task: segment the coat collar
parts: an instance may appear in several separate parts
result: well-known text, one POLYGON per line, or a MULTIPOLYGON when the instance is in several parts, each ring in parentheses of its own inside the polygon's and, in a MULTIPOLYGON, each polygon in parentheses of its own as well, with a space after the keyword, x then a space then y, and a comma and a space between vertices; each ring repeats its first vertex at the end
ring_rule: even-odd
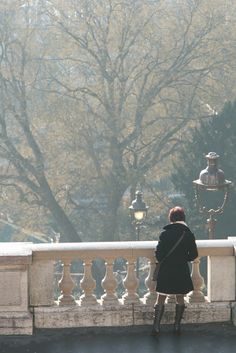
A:
POLYGON ((174 228, 181 229, 185 229, 183 228, 187 229, 185 228, 189 229, 188 225, 185 222, 179 221, 171 223, 170 223, 163 227, 164 230, 171 229, 176 229, 174 228))
POLYGON ((185 225, 187 227, 189 226, 185 223, 187 222, 181 221, 177 221, 175 222, 171 222, 171 224, 176 224, 177 223, 185 225))

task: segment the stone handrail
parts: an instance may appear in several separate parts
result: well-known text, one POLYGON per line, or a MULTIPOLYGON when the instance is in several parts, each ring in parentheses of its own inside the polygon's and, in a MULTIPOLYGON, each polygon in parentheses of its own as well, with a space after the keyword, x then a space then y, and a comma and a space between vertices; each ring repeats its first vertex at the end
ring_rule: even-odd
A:
MULTIPOLYGON (((154 258, 154 251, 158 241, 145 241, 133 242, 127 241, 125 242, 101 242, 67 243, 62 243, 32 244, 31 247, 33 254, 33 260, 59 260, 62 258, 76 259, 79 257, 87 256, 94 259, 100 257, 121 257, 130 256, 154 258)), ((231 240, 223 239, 217 239, 215 240, 198 240, 196 241, 200 257, 207 256, 234 256, 234 246, 231 240)))

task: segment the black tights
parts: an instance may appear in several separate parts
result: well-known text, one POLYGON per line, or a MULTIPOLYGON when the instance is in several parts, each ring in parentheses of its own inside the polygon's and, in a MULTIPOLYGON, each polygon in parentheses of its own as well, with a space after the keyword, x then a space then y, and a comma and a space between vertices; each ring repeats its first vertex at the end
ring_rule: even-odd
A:
MULTIPOLYGON (((161 304, 162 306, 165 302, 167 295, 162 294, 158 294, 157 300, 156 304, 161 304)), ((184 304, 184 294, 177 294, 179 295, 175 295, 176 301, 177 304, 182 305, 184 304)))

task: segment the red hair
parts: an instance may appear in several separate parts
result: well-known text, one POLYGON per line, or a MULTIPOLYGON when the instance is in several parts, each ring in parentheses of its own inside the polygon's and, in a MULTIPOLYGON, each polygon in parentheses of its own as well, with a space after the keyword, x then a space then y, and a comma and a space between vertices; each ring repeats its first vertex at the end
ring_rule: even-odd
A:
POLYGON ((179 206, 177 206, 170 209, 168 217, 170 222, 183 221, 185 221, 185 213, 183 208, 179 206))

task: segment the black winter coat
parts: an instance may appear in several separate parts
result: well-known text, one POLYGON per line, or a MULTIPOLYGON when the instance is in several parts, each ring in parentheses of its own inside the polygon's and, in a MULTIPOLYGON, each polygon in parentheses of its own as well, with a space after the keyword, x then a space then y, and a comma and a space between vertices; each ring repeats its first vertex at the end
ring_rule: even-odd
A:
POLYGON ((165 294, 186 294, 193 290, 193 284, 191 279, 189 266, 188 263, 198 257, 198 253, 194 235, 185 224, 176 222, 177 223, 171 223, 164 227, 162 232, 160 235, 158 244, 156 248, 156 258, 159 263, 163 259, 185 231, 184 237, 172 253, 164 261, 161 265, 157 278, 157 282, 156 291, 165 294))

